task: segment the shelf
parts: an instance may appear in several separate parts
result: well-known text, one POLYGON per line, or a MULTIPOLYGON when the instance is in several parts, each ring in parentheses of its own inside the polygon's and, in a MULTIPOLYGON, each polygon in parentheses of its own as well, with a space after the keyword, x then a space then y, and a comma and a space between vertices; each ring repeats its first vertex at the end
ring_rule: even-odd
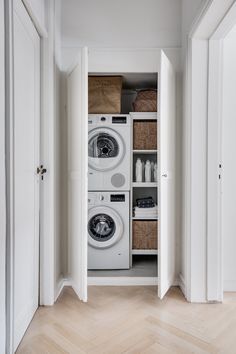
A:
POLYGON ((132 217, 132 220, 158 220, 158 216, 154 217, 132 217))
POLYGON ((144 188, 142 187, 146 188, 155 187, 153 188, 157 187, 157 182, 133 182, 133 188, 139 188, 141 187, 144 188))
POLYGON ((133 150, 133 153, 136 154, 155 154, 159 151, 157 150, 133 150))
POLYGON ((157 120, 157 112, 130 112, 130 115, 133 120, 157 120))
POLYGON ((133 249, 132 251, 132 255, 158 255, 158 250, 140 249, 133 249))

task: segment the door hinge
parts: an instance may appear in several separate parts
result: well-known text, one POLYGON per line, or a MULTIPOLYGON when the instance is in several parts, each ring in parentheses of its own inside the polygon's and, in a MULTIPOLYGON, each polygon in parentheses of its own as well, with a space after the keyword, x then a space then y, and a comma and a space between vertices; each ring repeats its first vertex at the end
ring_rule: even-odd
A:
POLYGON ((43 165, 40 165, 40 167, 37 167, 37 173, 41 178, 42 181, 44 177, 44 175, 47 171, 46 167, 45 169, 43 165))
POLYGON ((222 165, 223 164, 219 163, 219 166, 220 172, 218 176, 220 180, 221 179, 221 175, 222 165))

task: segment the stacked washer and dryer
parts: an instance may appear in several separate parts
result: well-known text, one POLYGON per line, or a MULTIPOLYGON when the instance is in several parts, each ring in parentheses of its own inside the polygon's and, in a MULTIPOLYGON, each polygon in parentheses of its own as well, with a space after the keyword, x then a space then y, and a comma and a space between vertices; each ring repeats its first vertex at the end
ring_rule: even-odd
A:
POLYGON ((105 269, 129 269, 130 249, 130 194, 131 178, 130 174, 131 168, 131 127, 129 115, 102 115, 90 114, 88 121, 88 185, 89 189, 88 198, 88 269, 92 270, 105 269))

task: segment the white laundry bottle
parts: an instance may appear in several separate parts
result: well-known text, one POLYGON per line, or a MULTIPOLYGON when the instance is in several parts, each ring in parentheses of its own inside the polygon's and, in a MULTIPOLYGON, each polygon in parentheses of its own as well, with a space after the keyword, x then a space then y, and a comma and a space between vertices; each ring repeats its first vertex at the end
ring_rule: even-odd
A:
POLYGON ((151 164, 149 160, 147 160, 145 166, 145 182, 151 182, 151 164))
POLYGON ((142 182, 142 163, 140 158, 138 158, 136 162, 136 173, 135 178, 136 176, 136 182, 142 182))
POLYGON ((153 183, 154 179, 154 163, 152 160, 151 165, 151 180, 153 183))
POLYGON ((146 181, 145 180, 145 162, 142 160, 141 159, 142 165, 142 182, 146 181))
POLYGON ((155 163, 154 166, 154 182, 157 182, 157 163, 155 163))

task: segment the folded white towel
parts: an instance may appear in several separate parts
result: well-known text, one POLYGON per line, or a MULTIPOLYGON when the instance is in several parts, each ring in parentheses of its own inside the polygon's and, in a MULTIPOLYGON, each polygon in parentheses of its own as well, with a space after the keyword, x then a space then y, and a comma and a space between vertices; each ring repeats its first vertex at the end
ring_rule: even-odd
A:
POLYGON ((146 218, 156 218, 158 214, 158 208, 156 204, 154 207, 150 208, 141 208, 136 206, 134 209, 134 215, 135 217, 146 218))
POLYGON ((136 211, 138 211, 146 213, 146 212, 148 213, 153 212, 157 212, 157 206, 156 206, 149 208, 141 208, 136 206, 134 209, 136 213, 136 211))
POLYGON ((150 210, 157 209, 157 205, 153 206, 155 207, 146 208, 142 208, 137 206, 135 206, 135 209, 140 210, 150 210))

